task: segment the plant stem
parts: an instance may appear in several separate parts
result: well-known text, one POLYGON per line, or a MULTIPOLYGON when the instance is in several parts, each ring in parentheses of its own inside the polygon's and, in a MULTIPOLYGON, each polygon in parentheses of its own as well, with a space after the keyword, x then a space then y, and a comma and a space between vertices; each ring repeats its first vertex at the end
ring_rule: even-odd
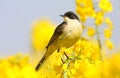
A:
POLYGON ((101 51, 102 47, 101 43, 99 30, 97 24, 96 26, 96 31, 98 44, 100 51, 100 60, 102 60, 102 52, 101 51))

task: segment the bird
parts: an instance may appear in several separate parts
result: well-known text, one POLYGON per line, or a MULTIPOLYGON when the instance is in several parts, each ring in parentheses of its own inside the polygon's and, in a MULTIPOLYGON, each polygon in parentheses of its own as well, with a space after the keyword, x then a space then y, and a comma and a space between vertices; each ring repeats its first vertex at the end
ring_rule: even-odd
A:
POLYGON ((83 31, 82 25, 80 21, 78 16, 73 12, 72 11, 68 11, 62 15, 59 15, 64 18, 64 21, 56 27, 56 28, 47 46, 46 47, 46 51, 45 53, 37 65, 35 69, 37 71, 38 71, 50 55, 56 50, 59 52, 62 47, 68 48, 70 47, 78 41, 81 37, 81 35, 83 31))

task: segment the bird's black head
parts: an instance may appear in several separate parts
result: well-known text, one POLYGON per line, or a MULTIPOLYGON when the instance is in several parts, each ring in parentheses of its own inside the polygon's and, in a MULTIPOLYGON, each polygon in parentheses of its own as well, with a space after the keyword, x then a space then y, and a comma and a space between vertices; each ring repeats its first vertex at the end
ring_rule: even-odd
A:
POLYGON ((75 19, 79 20, 78 16, 73 12, 71 11, 66 12, 64 15, 59 15, 63 17, 68 17, 70 19, 75 19))

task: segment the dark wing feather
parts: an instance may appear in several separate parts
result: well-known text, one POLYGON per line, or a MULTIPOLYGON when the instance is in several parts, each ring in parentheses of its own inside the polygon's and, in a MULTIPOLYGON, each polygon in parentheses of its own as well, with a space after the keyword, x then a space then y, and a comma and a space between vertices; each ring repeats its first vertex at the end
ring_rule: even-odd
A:
POLYGON ((55 30, 53 35, 50 40, 47 46, 46 47, 46 48, 50 47, 48 46, 51 45, 54 41, 55 40, 63 33, 63 30, 65 26, 66 22, 62 22, 55 30))

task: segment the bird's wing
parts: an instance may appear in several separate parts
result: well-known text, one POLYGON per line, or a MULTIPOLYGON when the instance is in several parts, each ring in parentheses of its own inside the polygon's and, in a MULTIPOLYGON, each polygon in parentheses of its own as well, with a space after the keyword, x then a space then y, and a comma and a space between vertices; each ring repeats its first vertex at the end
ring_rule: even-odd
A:
POLYGON ((46 48, 50 47, 48 46, 51 45, 54 41, 55 40, 63 33, 63 30, 65 26, 66 22, 63 22, 59 25, 58 25, 54 32, 54 33, 51 38, 47 46, 46 47, 46 48))

